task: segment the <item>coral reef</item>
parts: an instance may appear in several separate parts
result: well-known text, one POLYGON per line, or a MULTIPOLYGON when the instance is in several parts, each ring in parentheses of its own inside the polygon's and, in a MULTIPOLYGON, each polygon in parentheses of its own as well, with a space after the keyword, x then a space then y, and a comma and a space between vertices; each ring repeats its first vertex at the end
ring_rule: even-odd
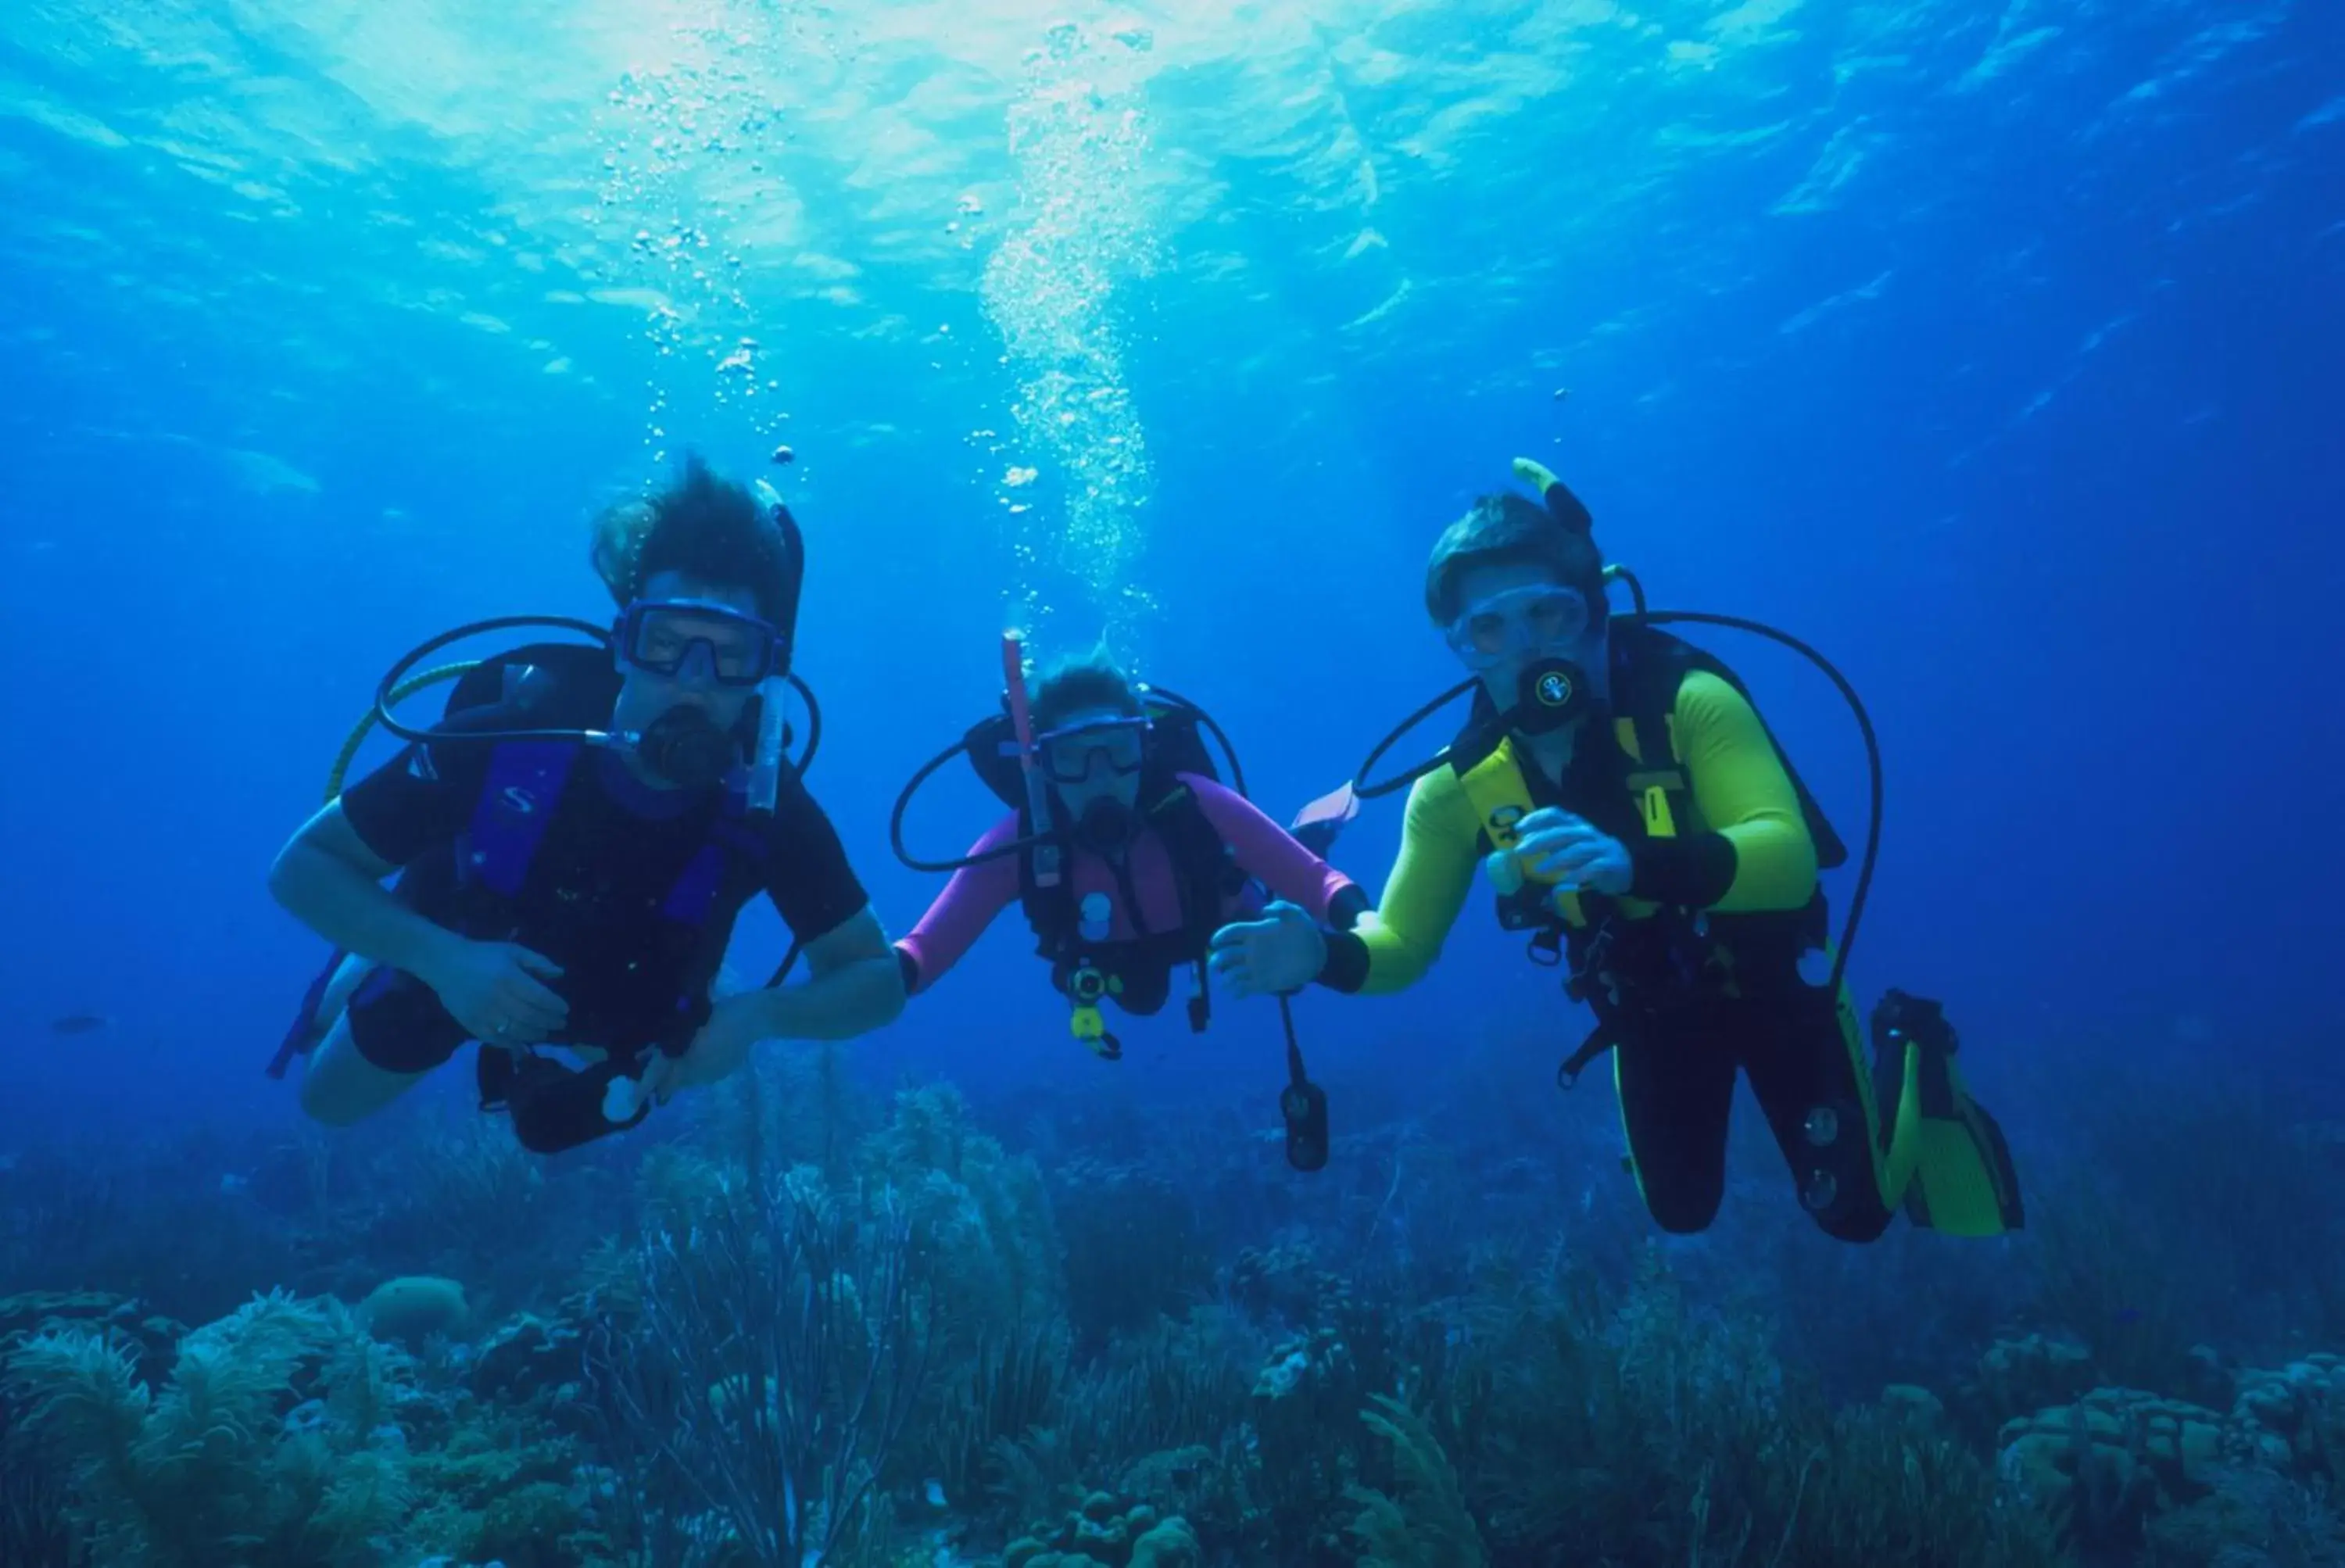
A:
POLYGON ((618 1559, 621 1553, 601 1525, 617 1481, 587 1463, 584 1445, 521 1413, 472 1406, 444 1444, 415 1453, 410 1476, 418 1496, 428 1500, 411 1521, 407 1535, 417 1547, 463 1563, 502 1563, 507 1568, 556 1568, 618 1559))
POLYGON ((2100 1381, 2090 1349, 2079 1342, 2038 1333, 2014 1339, 1998 1339, 1981 1358, 1974 1374, 1962 1390, 1964 1405, 1990 1431, 1995 1431, 2015 1417, 2074 1401, 2100 1381))
POLYGON ((530 1403, 574 1385, 581 1375, 585 1339, 578 1318, 564 1314, 545 1318, 525 1312, 493 1329, 476 1348, 472 1358, 471 1384, 480 1397, 518 1404, 530 1403))
POLYGON ((1106 1492, 1093 1492, 1053 1525, 1038 1527, 1009 1543, 1003 1553, 1003 1568, 1202 1568, 1202 1547, 1187 1522, 1177 1516, 1165 1517, 1149 1504, 1130 1504, 1106 1492))
POLYGON ((21 1395, 0 1382, 0 1563, 11 1568, 81 1568, 90 1555, 90 1532, 76 1513, 65 1472, 47 1445, 26 1427, 26 1411, 21 1395))
POLYGON ((1007 1154, 997 1140, 969 1126, 966 1102, 948 1085, 933 1084, 897 1095, 889 1121, 858 1146, 854 1157, 861 1180, 890 1188, 899 1196, 915 1245, 940 1270, 929 1308, 937 1315, 929 1328, 941 1354, 968 1355, 1021 1325, 1061 1320, 1064 1308, 1064 1266, 1041 1176, 1033 1160, 1007 1154))
POLYGON ((2274 1370, 2239 1373, 2233 1407, 2226 1413, 2129 1389, 2098 1388, 2073 1402, 2012 1420, 2000 1432, 2001 1469, 2019 1497, 2047 1513, 2065 1541, 2089 1553, 2141 1547, 2158 1530, 2172 1554, 2183 1539, 2228 1531, 2252 1497, 2269 1514, 2273 1497, 2307 1499, 2338 1481, 2345 1456, 2345 1362, 2322 1353, 2274 1370))
POLYGON ((1105 1346, 1120 1336, 1146 1330, 1165 1312, 1177 1312, 1205 1295, 1213 1283, 1213 1261, 1201 1234, 1193 1199, 1177 1182, 1085 1159, 1053 1171, 1050 1182, 1052 1215, 1065 1257, 1065 1308, 1075 1348, 1084 1353, 1105 1346))
POLYGON ((1294 1241, 1268 1247, 1243 1249, 1228 1268, 1224 1289, 1229 1298, 1261 1320, 1288 1328, 1325 1320, 1349 1289, 1340 1276, 1324 1267, 1310 1248, 1294 1241))
POLYGON ((276 1292, 181 1339, 168 1384, 157 1389, 138 1376, 136 1358, 120 1338, 83 1324, 44 1329, 19 1342, 6 1356, 7 1382, 28 1407, 27 1427, 66 1461, 76 1512, 92 1532, 98 1562, 168 1568, 372 1562, 381 1555, 376 1542, 402 1518, 409 1505, 406 1442, 393 1415, 403 1368, 335 1302, 302 1302, 276 1292))
POLYGON ((2252 1457, 2267 1468, 2300 1480, 2319 1478, 2334 1483, 2345 1481, 2345 1358, 2319 1352, 2275 1370, 2244 1372, 2236 1380, 2235 1429, 2252 1448, 2252 1457))
POLYGON ((379 1339, 419 1350, 433 1335, 451 1339, 465 1332, 472 1314, 462 1284, 452 1279, 431 1276, 404 1276, 385 1281, 368 1295, 355 1310, 360 1322, 379 1339))
POLYGON ((868 1508, 883 1502, 882 1476, 918 1406, 930 1364, 934 1257, 914 1241, 913 1219, 890 1187, 869 1186, 835 1192, 817 1167, 802 1166, 761 1183, 729 1176, 697 1196, 688 1229, 673 1224, 646 1232, 640 1247, 641 1281, 632 1320, 607 1319, 595 1329, 588 1363, 613 1456, 638 1490, 630 1544, 662 1558, 695 1532, 728 1540, 745 1563, 784 1568, 830 1559, 862 1529, 868 1508))
POLYGON ((2345 1561, 2345 1523, 2322 1492, 2306 1490, 2267 1470, 2218 1468, 2202 1476, 2207 1491, 2201 1499, 2150 1519, 2142 1533, 2140 1558, 2146 1568, 2327 1568, 2345 1561))
POLYGON ((1369 1429, 1392 1445, 1400 1496, 1355 1485, 1348 1492, 1361 1509, 1349 1528, 1362 1544, 1361 1568, 1484 1568, 1489 1558, 1481 1532, 1465 1504, 1457 1477, 1439 1442, 1422 1420, 1399 1400, 1378 1394, 1365 1420, 1369 1429))
MULTIPOLYGON (((182 1267, 193 1201, 184 1163, 148 1149, 68 1190, 66 1165, 38 1159, 0 1179, 28 1204, 1 1258, 27 1288, 0 1298, 0 1553, 5 1568, 786 1568, 1003 1563, 1010 1568, 1447 1568, 1591 1563, 1612 1568, 2301 1568, 2344 1560, 2345 1362, 2324 1353, 2340 1271, 2314 1242, 2243 1233, 2208 1247, 2275 1289, 2225 1319, 2208 1282, 2169 1278, 2178 1246, 2120 1181, 2086 1169, 2046 1188, 2044 1235, 1964 1250, 1920 1236, 1836 1251, 1771 1213, 1703 1237, 1651 1242, 1608 1154, 1579 1143, 1550 1160, 1428 1117, 1358 1129, 1324 1180, 1296 1182, 1261 1145, 1154 1107, 1086 1105, 1080 1094, 1019 1153, 938 1084, 866 1096, 828 1046, 786 1055, 632 1139, 540 1168, 471 1130, 405 1123, 363 1147, 303 1137, 265 1159, 222 1146, 250 1176, 211 1191, 231 1243, 182 1267), (244 1307, 196 1310, 241 1270, 244 1307), (101 1212, 115 1230, 98 1247, 73 1221, 101 1212), (1839 1354, 1853 1325, 1883 1341, 1839 1354), (150 1222, 140 1183, 168 1183, 150 1222)), ((2299 1192, 2249 1206, 2252 1224, 2309 1226, 2318 1205, 2299 1192)))

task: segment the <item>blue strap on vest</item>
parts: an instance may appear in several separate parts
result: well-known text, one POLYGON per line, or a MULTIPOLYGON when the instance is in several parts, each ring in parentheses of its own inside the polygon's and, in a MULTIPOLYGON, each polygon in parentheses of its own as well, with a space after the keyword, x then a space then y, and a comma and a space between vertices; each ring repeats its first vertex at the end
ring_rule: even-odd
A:
POLYGON ((462 881, 480 884, 505 898, 518 897, 583 748, 574 742, 515 742, 496 748, 463 841, 458 846, 458 871, 462 881))

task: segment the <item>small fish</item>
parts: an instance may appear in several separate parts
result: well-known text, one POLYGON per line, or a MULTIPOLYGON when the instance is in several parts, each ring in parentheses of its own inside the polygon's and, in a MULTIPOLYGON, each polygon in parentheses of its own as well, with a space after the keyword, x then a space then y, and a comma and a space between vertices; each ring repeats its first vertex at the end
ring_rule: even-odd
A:
POLYGON ((775 447, 770 456, 770 461, 777 465, 787 465, 794 463, 796 455, 793 448, 787 444, 780 444, 775 447))
POLYGON ((99 1031, 108 1026, 113 1022, 110 1016, 93 1013, 74 1013, 56 1017, 50 1022, 49 1028, 53 1033, 65 1036, 86 1034, 99 1031))
POLYGON ((1556 388, 1552 395, 1554 401, 1559 402, 1568 401, 1571 395, 1571 388, 1556 388))

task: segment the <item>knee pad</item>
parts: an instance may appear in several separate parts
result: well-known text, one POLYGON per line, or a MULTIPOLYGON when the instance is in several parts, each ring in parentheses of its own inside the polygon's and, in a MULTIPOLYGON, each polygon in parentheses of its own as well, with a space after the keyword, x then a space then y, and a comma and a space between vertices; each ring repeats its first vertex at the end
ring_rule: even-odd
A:
POLYGON ((1797 1157, 1790 1163, 1802 1206, 1823 1232, 1843 1241, 1870 1242, 1888 1227, 1893 1214, 1882 1199, 1872 1127, 1860 1102, 1841 1099, 1811 1108, 1802 1124, 1797 1157))

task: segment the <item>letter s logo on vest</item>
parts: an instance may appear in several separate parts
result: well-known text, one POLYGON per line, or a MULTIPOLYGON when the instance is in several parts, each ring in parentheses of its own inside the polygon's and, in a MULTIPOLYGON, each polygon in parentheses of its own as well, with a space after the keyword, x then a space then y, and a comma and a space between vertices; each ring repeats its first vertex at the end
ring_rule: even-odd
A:
POLYGON ((517 786, 509 786, 501 790, 500 800, 504 809, 517 815, 533 816, 539 806, 536 797, 517 786))

